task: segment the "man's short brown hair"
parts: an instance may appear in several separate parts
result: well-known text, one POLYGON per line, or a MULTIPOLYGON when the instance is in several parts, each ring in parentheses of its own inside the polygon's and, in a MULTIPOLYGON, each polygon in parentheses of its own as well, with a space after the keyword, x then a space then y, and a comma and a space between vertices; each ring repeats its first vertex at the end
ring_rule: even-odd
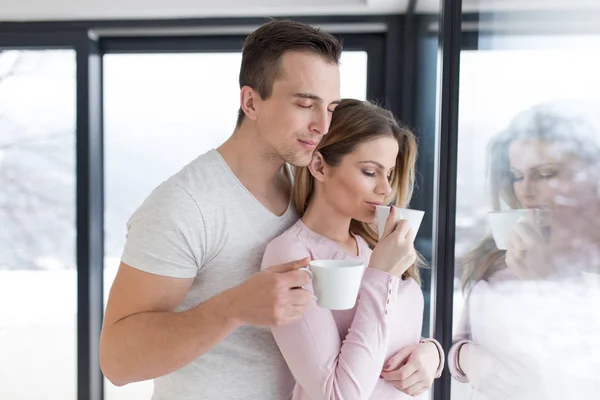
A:
MULTIPOLYGON (((322 57, 325 61, 338 65, 342 51, 342 46, 339 40, 332 35, 310 25, 290 20, 275 20, 262 25, 248 36, 245 41, 242 52, 242 60, 239 78, 240 87, 249 86, 258 92, 262 99, 268 99, 272 93, 273 84, 280 74, 280 62, 284 53, 290 51, 306 52, 322 57)), ((238 115, 237 126, 241 125, 245 115, 244 111, 240 107, 238 115)))

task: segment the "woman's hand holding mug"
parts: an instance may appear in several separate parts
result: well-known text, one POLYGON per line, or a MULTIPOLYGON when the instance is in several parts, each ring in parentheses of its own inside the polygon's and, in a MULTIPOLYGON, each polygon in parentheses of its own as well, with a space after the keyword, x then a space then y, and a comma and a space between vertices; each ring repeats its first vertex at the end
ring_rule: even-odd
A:
POLYGON ((369 267, 381 270, 394 276, 401 277, 406 271, 411 266, 415 263, 417 258, 416 251, 414 247, 414 233, 408 221, 403 219, 396 222, 396 207, 392 206, 386 221, 383 235, 373 251, 370 260, 369 267))

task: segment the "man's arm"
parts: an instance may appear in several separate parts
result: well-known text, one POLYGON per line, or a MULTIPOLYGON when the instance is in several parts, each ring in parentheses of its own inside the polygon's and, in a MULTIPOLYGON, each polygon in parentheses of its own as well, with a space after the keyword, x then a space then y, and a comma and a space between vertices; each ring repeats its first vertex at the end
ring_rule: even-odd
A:
POLYGON ((311 298, 310 293, 298 288, 309 282, 308 274, 295 269, 308 265, 307 259, 274 267, 254 275, 241 285, 225 291, 184 312, 174 312, 191 287, 194 278, 170 278, 141 271, 121 263, 109 297, 100 342, 100 363, 104 374, 113 384, 121 386, 133 382, 151 379, 176 371, 204 354, 224 339, 237 328, 245 324, 272 326, 289 323, 298 319, 311 298))
POLYGON ((122 385, 133 382, 155 378, 172 372, 188 364, 221 341, 240 325, 231 314, 231 301, 230 294, 225 292, 189 310, 182 312, 174 312, 191 287, 193 279, 173 278, 156 275, 141 271, 121 263, 109 296, 100 342, 100 364, 105 375, 114 385, 122 385))

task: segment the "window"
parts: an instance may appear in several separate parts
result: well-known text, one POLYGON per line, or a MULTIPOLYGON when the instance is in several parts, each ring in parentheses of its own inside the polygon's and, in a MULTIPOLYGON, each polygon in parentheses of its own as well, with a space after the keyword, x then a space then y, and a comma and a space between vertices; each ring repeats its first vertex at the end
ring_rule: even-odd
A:
POLYGON ((0 398, 11 399, 57 398, 73 400, 76 396, 76 334, 77 280, 75 254, 75 65, 75 52, 71 50, 0 50, 0 305, 0 374, 3 378, 0 387, 0 398))
MULTIPOLYGON (((184 54, 108 54, 104 56, 105 196, 105 302, 115 276, 124 244, 127 220, 154 188, 200 154, 217 147, 228 138, 234 129, 239 105, 239 93, 238 76, 242 53, 188 53, 184 54)), ((366 99, 367 81, 367 53, 363 51, 345 51, 341 60, 341 96, 366 99)), ((152 391, 152 383, 146 382, 117 388, 106 381, 106 397, 111 400, 140 398, 149 398, 152 391)))
POLYGON ((500 37, 479 37, 479 50, 466 50, 461 53, 456 224, 454 318, 455 341, 462 337, 474 341, 461 356, 469 384, 452 380, 452 397, 456 400, 476 398, 505 399, 526 394, 525 398, 553 398, 550 393, 560 393, 559 397, 590 398, 598 383, 592 374, 566 366, 598 364, 598 345, 590 338, 600 324, 595 316, 598 290, 588 290, 589 273, 600 265, 593 255, 598 249, 597 237, 598 222, 589 212, 598 208, 597 178, 594 173, 600 150, 599 98, 600 39, 596 36, 506 36, 500 37), (498 236, 492 236, 490 210, 540 209, 543 214, 549 212, 546 223, 531 222, 532 231, 516 235, 523 251, 517 262, 507 263, 498 236), (508 182, 500 193, 514 193, 514 198, 501 197, 494 206, 493 183, 508 182), (508 174, 509 182, 494 178, 500 169, 508 174), (489 261, 497 254, 497 262, 489 261))

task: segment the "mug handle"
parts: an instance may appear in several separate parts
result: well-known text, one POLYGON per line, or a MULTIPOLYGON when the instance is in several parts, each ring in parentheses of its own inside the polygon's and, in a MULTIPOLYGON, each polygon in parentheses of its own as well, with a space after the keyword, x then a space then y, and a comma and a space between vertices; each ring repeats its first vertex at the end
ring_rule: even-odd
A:
POLYGON ((308 273, 310 277, 311 281, 313 278, 313 274, 308 267, 303 267, 298 269, 300 271, 304 271, 308 273))
MULTIPOLYGON (((308 267, 303 267, 298 269, 299 271, 303 271, 309 274, 311 281, 313 280, 313 274, 308 267)), ((314 294, 313 292, 312 296, 315 301, 318 301, 318 298, 314 294)), ((303 287, 304 291, 305 290, 307 289, 303 287)))

